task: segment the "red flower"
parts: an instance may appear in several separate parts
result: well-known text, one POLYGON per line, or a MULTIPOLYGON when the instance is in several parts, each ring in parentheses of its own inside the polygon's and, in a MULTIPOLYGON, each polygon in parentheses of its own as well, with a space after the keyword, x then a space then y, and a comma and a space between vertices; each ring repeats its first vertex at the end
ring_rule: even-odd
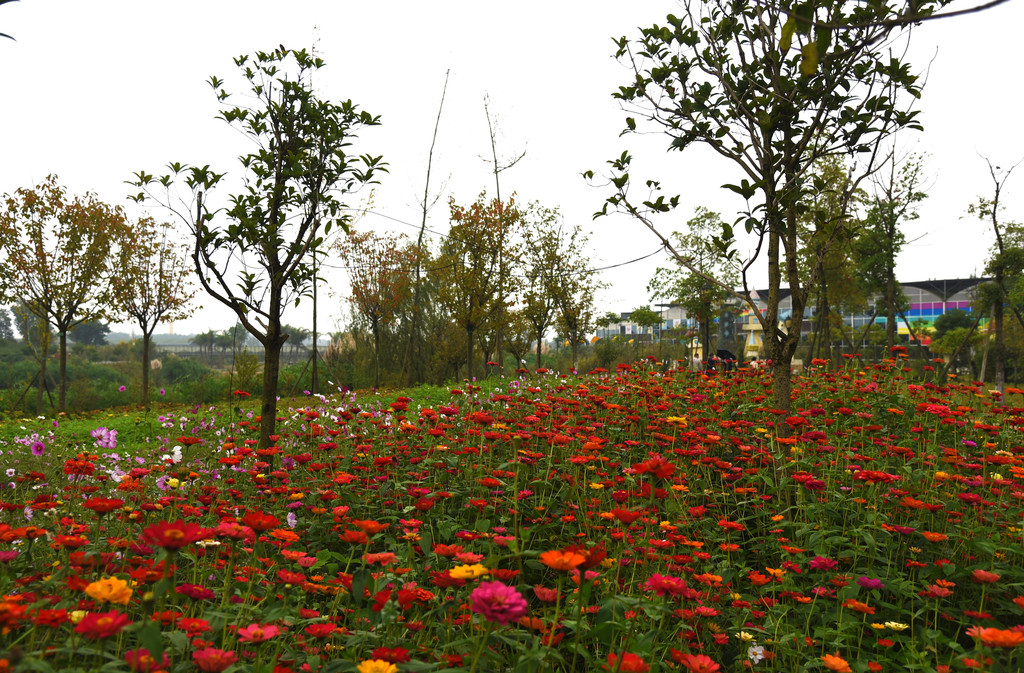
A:
POLYGON ((211 647, 194 652, 192 656, 197 668, 207 673, 220 673, 236 662, 238 658, 236 654, 232 651, 226 651, 211 647))
POLYGON ((121 508, 126 501, 114 498, 94 497, 84 501, 83 506, 93 511, 98 515, 102 515, 121 508))
POLYGON ((630 653, 624 653, 621 658, 613 653, 609 653, 607 657, 607 665, 602 667, 611 672, 617 669, 621 673, 646 673, 650 670, 650 666, 646 664, 640 656, 630 653))
POLYGON ((720 665, 707 656, 702 654, 682 654, 676 659, 674 651, 672 656, 692 673, 714 673, 720 669, 720 665))
POLYGON ((132 622, 128 616, 115 610, 104 613, 88 613, 76 626, 74 631, 91 640, 96 640, 112 636, 117 634, 132 622))
POLYGON ((242 518, 241 523, 257 532, 263 532, 280 526, 280 520, 273 516, 265 513, 254 511, 250 511, 242 518))
POLYGON ((981 569, 977 569, 972 572, 972 578, 975 583, 995 583, 1000 579, 1000 575, 981 569))
POLYGON ((162 654, 162 661, 158 662, 152 654, 147 649, 142 648, 129 650, 125 652, 125 661, 134 673, 154 673, 159 670, 169 667, 170 662, 166 654, 162 654))
POLYGON ((147 544, 161 547, 167 550, 178 550, 198 540, 213 536, 212 531, 193 523, 183 521, 171 522, 163 521, 148 527, 142 531, 141 540, 147 544))
POLYGON ((377 647, 371 652, 370 659, 387 661, 393 664, 400 664, 410 661, 410 655, 409 650, 401 647, 390 648, 382 647, 377 647))
POLYGON ((303 631, 308 635, 314 638, 325 638, 329 637, 338 630, 334 624, 328 623, 317 623, 307 626, 303 631))

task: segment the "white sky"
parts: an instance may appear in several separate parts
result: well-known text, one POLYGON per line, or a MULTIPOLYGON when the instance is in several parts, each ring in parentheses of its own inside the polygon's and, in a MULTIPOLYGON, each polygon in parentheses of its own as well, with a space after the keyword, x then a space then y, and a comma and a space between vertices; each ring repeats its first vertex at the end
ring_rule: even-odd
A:
MULTIPOLYGON (((494 192, 483 98, 486 92, 500 127, 499 154, 508 157, 526 149, 525 159, 502 175, 502 194, 560 209, 567 219, 591 231, 590 253, 593 267, 622 263, 658 249, 654 235, 622 216, 590 220, 608 193, 587 185, 580 174, 629 149, 635 154, 633 176, 661 178, 669 193, 681 193, 685 206, 663 223, 665 232, 681 227, 697 205, 707 205, 732 220, 739 203, 719 186, 738 177, 731 167, 700 149, 666 156, 664 135, 619 138, 624 116, 611 94, 629 75, 613 58, 612 39, 681 11, 677 3, 647 1, 391 2, 223 0, 156 3, 138 1, 24 0, 0 7, 0 31, 18 39, 0 41, 0 194, 35 185, 51 172, 74 194, 90 190, 137 215, 124 183, 138 169, 157 174, 170 160, 198 164, 237 175, 244 139, 215 118, 218 106, 206 80, 215 74, 242 91, 232 57, 278 46, 309 48, 318 34, 317 50, 327 63, 316 83, 323 97, 349 99, 382 119, 382 126, 365 131, 352 150, 382 156, 391 166, 375 190, 374 209, 391 218, 417 225, 430 141, 446 69, 452 70, 434 160, 432 190, 445 189, 427 224, 436 231, 448 230, 448 196, 468 205, 482 191, 494 192)), ((906 232, 910 243, 900 258, 898 272, 903 281, 979 275, 992 233, 965 216, 968 204, 992 188, 981 153, 1006 167, 1024 157, 1021 111, 1019 29, 1024 23, 1024 2, 1011 1, 987 12, 924 24, 915 31, 911 61, 918 72, 932 64, 920 108, 925 132, 904 137, 902 145, 928 153, 929 197, 906 232)), ((598 295, 599 311, 626 311, 650 301, 645 288, 655 266, 668 260, 663 254, 600 274, 609 287, 598 295)), ((201 311, 173 327, 178 334, 230 327, 234 320, 212 299, 200 295, 201 311)), ((321 332, 334 329, 348 281, 338 275, 330 280, 338 294, 333 300, 321 293, 321 332)), ((1008 220, 1024 218, 1024 167, 1004 193, 1008 220)), ((414 229, 371 214, 357 225, 416 234, 414 229)), ((301 308, 285 321, 308 325, 307 312, 301 308)), ((763 284, 763 263, 753 280, 763 284)))

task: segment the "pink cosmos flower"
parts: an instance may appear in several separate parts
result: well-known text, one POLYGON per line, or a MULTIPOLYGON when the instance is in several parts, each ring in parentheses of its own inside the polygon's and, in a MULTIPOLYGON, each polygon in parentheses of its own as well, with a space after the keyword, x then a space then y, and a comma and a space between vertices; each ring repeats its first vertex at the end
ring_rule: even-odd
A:
POLYGON ((528 606, 526 600, 515 588, 508 586, 501 582, 483 582, 470 594, 470 606, 473 611, 482 615, 486 620, 505 625, 515 622, 526 615, 528 606))

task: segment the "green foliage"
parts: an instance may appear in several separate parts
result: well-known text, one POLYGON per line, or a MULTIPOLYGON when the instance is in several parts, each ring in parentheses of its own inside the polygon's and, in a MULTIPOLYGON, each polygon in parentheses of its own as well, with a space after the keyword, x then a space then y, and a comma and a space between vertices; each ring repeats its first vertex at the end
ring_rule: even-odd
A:
POLYGON ((247 348, 243 348, 234 358, 234 381, 238 388, 244 391, 252 392, 261 374, 261 365, 257 356, 249 351, 247 348))
POLYGON ((87 321, 80 324, 69 330, 68 338, 76 343, 86 345, 102 345, 106 343, 106 339, 110 332, 110 326, 99 321, 87 321))

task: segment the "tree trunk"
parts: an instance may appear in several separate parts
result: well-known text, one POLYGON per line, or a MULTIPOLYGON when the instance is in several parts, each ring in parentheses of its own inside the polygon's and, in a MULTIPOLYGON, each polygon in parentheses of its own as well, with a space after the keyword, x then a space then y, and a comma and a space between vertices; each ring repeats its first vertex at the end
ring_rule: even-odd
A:
POLYGON ((62 413, 66 412, 66 390, 67 386, 66 377, 67 351, 67 328, 62 328, 59 333, 59 371, 58 394, 58 412, 62 413))
POLYGON ((267 448, 275 443, 270 437, 276 435, 276 423, 277 397, 279 380, 280 358, 282 345, 279 339, 269 341, 264 350, 263 388, 262 399, 259 448, 267 448))
POLYGON ((887 270, 886 291, 886 341, 887 347, 890 351, 895 346, 896 326, 896 288, 894 268, 890 265, 887 270))
POLYGON ((40 362, 40 368, 38 374, 38 379, 36 399, 36 415, 39 416, 43 415, 43 394, 46 387, 47 363, 47 359, 44 352, 42 360, 40 362))
POLYGON ((578 372, 578 342, 574 338, 571 342, 572 366, 572 370, 574 374, 578 372))
POLYGON ((143 330, 142 341, 142 406, 147 412, 150 408, 149 385, 150 367, 150 347, 151 335, 143 330))
POLYGON ((375 319, 372 323, 372 329, 374 340, 374 388, 375 390, 379 389, 379 377, 380 365, 379 361, 380 343, 379 324, 375 319))
POLYGON ((536 367, 539 368, 541 367, 542 357, 542 347, 543 333, 538 330, 537 336, 536 359, 536 367))
POLYGON ((280 295, 271 298, 267 328, 262 341, 264 349, 263 388, 262 394, 259 448, 266 448, 275 444, 271 437, 276 435, 276 417, 279 382, 279 376, 281 352, 287 337, 282 338, 280 317, 281 313, 280 295))
POLYGON ((996 391, 1003 393, 1005 389, 1005 347, 1004 324, 1004 303, 1005 293, 1003 287, 1004 279, 1001 267, 995 274, 995 280, 998 295, 996 300, 993 304, 992 319, 995 339, 993 344, 994 368, 994 383, 996 391))
POLYGON ((467 328, 466 332, 467 334, 467 380, 471 382, 473 381, 473 338, 474 330, 467 328))

